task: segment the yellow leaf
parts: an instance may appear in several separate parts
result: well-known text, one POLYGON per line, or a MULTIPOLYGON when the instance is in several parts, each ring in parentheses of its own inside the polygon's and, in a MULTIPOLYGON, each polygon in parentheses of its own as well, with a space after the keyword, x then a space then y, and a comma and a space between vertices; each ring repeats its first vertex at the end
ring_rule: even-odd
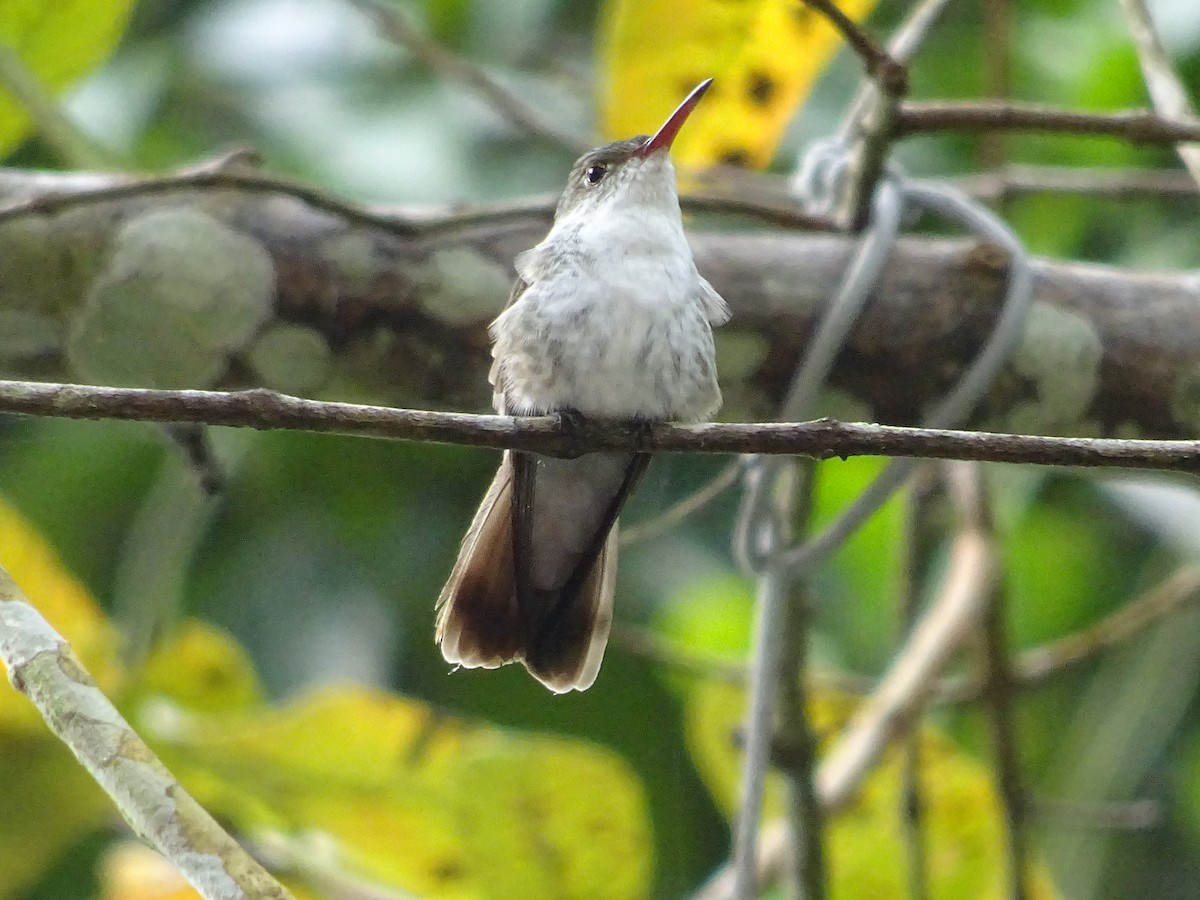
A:
POLYGON ((564 900, 622 900, 647 896, 652 872, 651 841, 640 784, 627 766, 607 752, 575 742, 546 737, 521 740, 498 738, 469 758, 453 781, 459 792, 460 819, 469 852, 490 898, 555 897, 564 900))
MULTIPOLYGON (((202 900, 201 895, 191 887, 172 865, 158 853, 142 844, 128 842, 117 845, 107 852, 100 867, 101 900, 202 900)), ((316 896, 289 882, 287 886, 297 900, 317 900, 316 896)))
MULTIPOLYGON (((0 41, 15 50, 26 67, 49 91, 58 92, 95 68, 109 56, 125 30, 133 3, 129 0, 0 0, 0 41)), ((31 123, 23 108, 8 94, 0 88, 0 158, 29 134, 31 123)))
MULTIPOLYGON (((434 754, 440 755, 447 740, 429 709, 364 688, 323 689, 284 707, 228 715, 188 716, 153 743, 179 778, 205 808, 249 834, 268 831, 298 840, 320 834, 330 848, 328 864, 339 872, 397 886, 431 898, 469 898, 478 896, 453 821, 453 812, 445 798, 421 783, 418 773, 424 762, 425 735, 434 754)), ((157 723, 151 718, 141 730, 153 739, 157 723)))
POLYGON ((645 894, 650 869, 648 828, 639 785, 621 761, 600 748, 556 738, 521 737, 443 717, 425 705, 361 687, 323 689, 280 708, 205 716, 182 713, 165 729, 150 715, 142 728, 188 789, 209 810, 249 835, 270 831, 273 840, 347 878, 365 880, 431 898, 482 898, 522 896, 639 897, 645 894), (612 877, 611 862, 617 852, 626 862, 621 877, 612 877))
MULTIPOLYGON (((602 128, 611 140, 653 131, 698 82, 711 75, 715 82, 676 140, 672 155, 677 164, 693 170, 724 162, 759 169, 769 163, 789 122, 842 40, 826 19, 797 0, 607 0, 601 24, 602 128)), ((838 5, 850 18, 860 21, 870 12, 877 0, 840 0, 838 5)))
MULTIPOLYGON (((934 728, 922 729, 921 751, 925 841, 932 899, 945 900, 964 897, 999 898, 1005 896, 1004 838, 1000 811, 990 771, 934 728)), ((901 838, 901 753, 893 747, 852 804, 829 823, 827 833, 831 896, 834 900, 905 896, 905 856, 901 838)), ((688 702, 687 734, 689 748, 719 807, 731 818, 736 808, 739 755, 732 738, 744 715, 745 697, 740 687, 706 682, 696 686, 688 702)), ((814 699, 809 713, 824 751, 853 714, 855 703, 846 696, 826 693, 814 699)), ((1043 865, 1035 868, 1031 898, 1053 900, 1058 896, 1043 865)), ((782 813, 782 785, 777 776, 770 777, 765 816, 772 819, 782 813)))
MULTIPOLYGON (((86 589, 66 570, 55 552, 14 508, 0 497, 0 563, 20 588, 30 602, 69 643, 98 684, 108 693, 114 689, 120 676, 116 655, 117 639, 115 631, 86 589)), ((40 716, 27 699, 6 684, 0 687, 0 731, 15 728, 41 735, 46 732, 40 716)))
POLYGON ((141 844, 125 843, 115 847, 105 855, 100 872, 101 900, 200 900, 200 895, 192 889, 174 867, 156 852, 141 844))
POLYGON ((215 627, 193 619, 183 622, 177 632, 158 644, 147 660, 139 677, 136 689, 138 694, 161 695, 182 706, 197 712, 235 711, 254 706, 263 700, 254 666, 245 651, 232 637, 215 627))

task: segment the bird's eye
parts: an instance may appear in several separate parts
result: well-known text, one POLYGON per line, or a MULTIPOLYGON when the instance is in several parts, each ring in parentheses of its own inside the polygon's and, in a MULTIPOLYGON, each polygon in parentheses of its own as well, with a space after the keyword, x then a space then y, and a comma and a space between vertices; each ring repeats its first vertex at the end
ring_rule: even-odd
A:
POLYGON ((585 179, 589 185, 594 185, 598 183, 603 179, 607 172, 607 166, 600 164, 595 164, 586 169, 584 175, 585 179))

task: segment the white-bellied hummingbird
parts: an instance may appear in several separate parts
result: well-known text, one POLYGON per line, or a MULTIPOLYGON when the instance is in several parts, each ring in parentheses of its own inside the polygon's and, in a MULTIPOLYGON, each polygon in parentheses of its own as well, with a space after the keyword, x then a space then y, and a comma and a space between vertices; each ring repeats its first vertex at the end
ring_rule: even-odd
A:
MULTIPOLYGON (((701 422, 720 406, 712 326, 729 318, 725 302, 698 272, 683 227, 669 147, 711 82, 699 84, 652 137, 639 136, 598 147, 576 161, 545 240, 515 258, 517 278, 507 306, 490 327, 494 361, 489 374, 496 410, 509 415, 561 414, 589 419, 630 422, 701 422)), ((596 678, 610 631, 616 571, 618 511, 648 465, 649 454, 629 451, 588 453, 572 460, 508 450, 463 541, 456 564, 438 600, 436 637, 446 661, 470 668, 493 668, 517 660, 554 693, 588 689, 596 678)))

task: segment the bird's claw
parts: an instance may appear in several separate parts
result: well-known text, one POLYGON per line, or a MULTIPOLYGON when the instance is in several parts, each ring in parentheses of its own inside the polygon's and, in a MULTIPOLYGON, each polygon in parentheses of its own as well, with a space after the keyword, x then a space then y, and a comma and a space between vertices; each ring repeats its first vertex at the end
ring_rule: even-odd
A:
POLYGON ((565 408, 558 411, 559 426, 565 432, 575 437, 579 436, 585 431, 588 420, 581 412, 576 409, 570 408, 565 408))

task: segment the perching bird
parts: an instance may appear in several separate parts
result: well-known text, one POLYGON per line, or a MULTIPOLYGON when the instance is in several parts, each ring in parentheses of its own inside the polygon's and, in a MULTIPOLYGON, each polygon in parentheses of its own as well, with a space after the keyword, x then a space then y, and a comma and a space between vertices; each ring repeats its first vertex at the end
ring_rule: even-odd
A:
MULTIPOLYGON (((680 128, 712 81, 699 85, 652 137, 640 136, 594 148, 575 162, 546 239, 516 258, 517 279, 506 308, 492 324, 494 406, 503 415, 571 414, 597 420, 698 422, 712 416, 721 404, 711 327, 728 319, 726 303, 698 272, 684 234, 669 149, 680 128)), ((649 462, 648 453, 598 451, 570 460, 508 451, 462 543, 458 559, 439 598, 436 637, 446 661, 470 668, 492 668, 518 660, 551 691, 586 690, 597 677, 611 625, 617 556, 617 515, 649 462)))

